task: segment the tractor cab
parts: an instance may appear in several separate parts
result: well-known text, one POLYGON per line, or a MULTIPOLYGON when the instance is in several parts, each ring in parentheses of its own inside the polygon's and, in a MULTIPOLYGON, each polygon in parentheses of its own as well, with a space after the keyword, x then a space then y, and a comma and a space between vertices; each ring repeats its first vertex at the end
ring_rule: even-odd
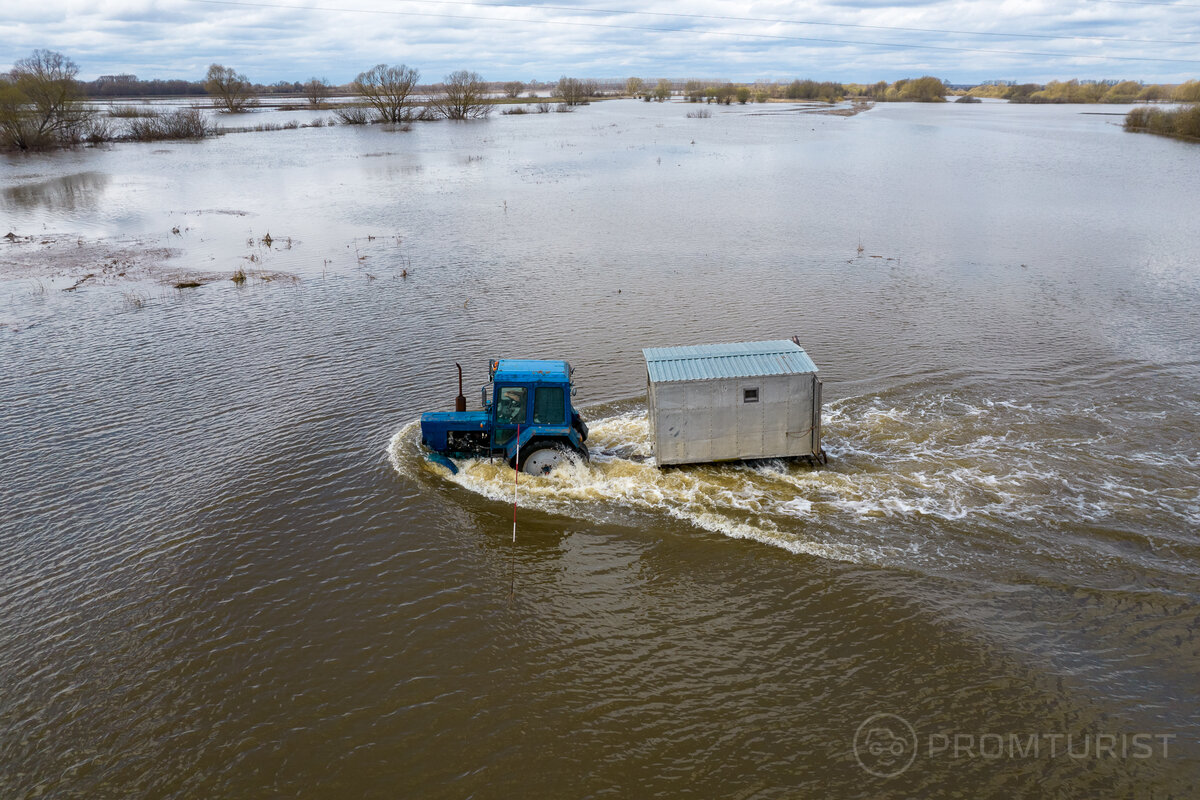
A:
POLYGON ((504 359, 489 363, 489 384, 481 388, 482 411, 466 412, 464 399, 457 406, 463 410, 453 412, 428 412, 421 416, 422 441, 431 451, 444 457, 503 457, 513 466, 535 474, 546 474, 573 453, 587 459, 587 426, 572 405, 574 390, 571 380, 572 368, 567 361, 504 359))

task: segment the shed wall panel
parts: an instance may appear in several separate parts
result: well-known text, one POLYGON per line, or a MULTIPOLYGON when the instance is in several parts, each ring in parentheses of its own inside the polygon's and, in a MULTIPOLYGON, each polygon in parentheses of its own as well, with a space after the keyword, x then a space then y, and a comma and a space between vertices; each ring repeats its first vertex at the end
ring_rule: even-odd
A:
POLYGON ((719 382, 717 394, 718 401, 712 408, 712 431, 711 438, 712 444, 710 454, 713 459, 720 460, 736 458, 738 447, 737 412, 736 402, 737 388, 734 381, 725 380, 719 382))
POLYGON ((763 396, 769 393, 767 379, 761 377, 739 382, 739 390, 736 394, 737 434, 738 442, 737 452, 725 456, 729 458, 753 458, 762 452, 763 446, 764 407, 767 406, 763 396), (743 398, 743 391, 752 388, 758 390, 758 402, 746 403, 743 398))
POLYGON ((813 375, 792 376, 792 392, 787 414, 788 424, 787 430, 788 444, 787 451, 789 455, 795 456, 812 454, 812 410, 814 401, 812 395, 813 375))
POLYGON ((757 456, 761 457, 777 454, 789 454, 789 444, 787 434, 787 424, 791 393, 790 376, 784 376, 773 380, 764 387, 761 425, 762 429, 761 447, 757 456))
POLYGON ((656 456, 661 464, 686 463, 688 450, 686 444, 689 434, 690 417, 686 405, 686 386, 678 384, 656 386, 657 406, 657 429, 656 456))

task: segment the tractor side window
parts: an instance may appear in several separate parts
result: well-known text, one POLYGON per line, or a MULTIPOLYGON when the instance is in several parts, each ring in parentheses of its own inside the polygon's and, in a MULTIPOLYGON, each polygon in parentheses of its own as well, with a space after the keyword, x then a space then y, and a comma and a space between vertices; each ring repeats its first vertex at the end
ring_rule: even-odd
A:
POLYGON ((516 424, 525 422, 526 394, 527 390, 523 387, 505 387, 498 390, 497 421, 501 423, 516 424))
POLYGON ((539 387, 535 389, 533 423, 562 425, 565 421, 565 407, 564 390, 560 387, 539 387))

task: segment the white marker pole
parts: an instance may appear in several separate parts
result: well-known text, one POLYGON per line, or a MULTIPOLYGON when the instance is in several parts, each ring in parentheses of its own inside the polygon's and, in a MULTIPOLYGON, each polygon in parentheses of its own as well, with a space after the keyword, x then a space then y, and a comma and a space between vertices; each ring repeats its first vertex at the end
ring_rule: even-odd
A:
POLYGON ((514 460, 515 467, 514 478, 514 506, 513 523, 512 540, 514 544, 516 539, 517 515, 517 505, 520 464, 519 460, 520 452, 520 426, 518 423, 517 430, 517 453, 514 460))

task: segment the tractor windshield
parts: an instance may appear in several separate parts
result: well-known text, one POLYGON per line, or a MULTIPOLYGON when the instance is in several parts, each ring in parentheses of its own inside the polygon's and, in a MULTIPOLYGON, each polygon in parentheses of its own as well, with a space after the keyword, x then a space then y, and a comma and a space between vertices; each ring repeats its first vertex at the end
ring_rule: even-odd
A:
POLYGON ((497 407, 497 423, 517 424, 525 422, 526 397, 527 389, 523 387, 503 387, 498 390, 497 407))

